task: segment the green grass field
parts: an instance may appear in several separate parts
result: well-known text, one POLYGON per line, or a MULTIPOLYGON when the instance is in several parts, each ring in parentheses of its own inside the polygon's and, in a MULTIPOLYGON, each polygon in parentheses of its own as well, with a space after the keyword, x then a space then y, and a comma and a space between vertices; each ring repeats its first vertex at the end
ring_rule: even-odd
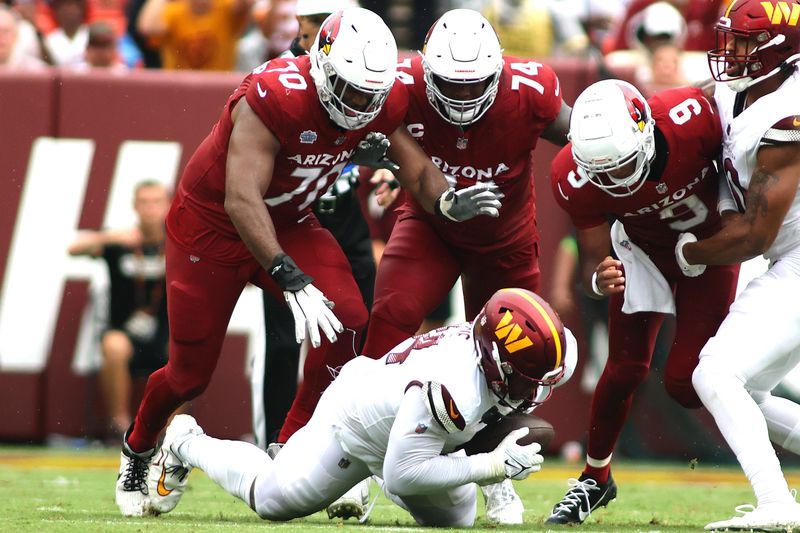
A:
MULTIPOLYGON (((286 523, 273 523, 260 520, 246 505, 225 493, 200 471, 191 473, 189 489, 177 509, 168 515, 138 519, 123 518, 119 515, 114 502, 114 485, 119 453, 113 450, 81 450, 9 447, 0 447, 0 532, 214 532, 350 530, 383 531, 420 530, 408 514, 381 497, 366 527, 351 522, 329 521, 324 513, 286 523)), ((579 467, 547 460, 543 471, 516 485, 526 506, 525 525, 508 528, 492 527, 484 520, 482 500, 479 496, 478 520, 473 531, 494 531, 501 529, 524 531, 557 531, 658 532, 700 531, 707 522, 733 516, 735 505, 752 502, 752 491, 738 468, 699 464, 694 469, 687 464, 654 464, 624 462, 616 465, 614 472, 619 488, 618 500, 594 515, 580 528, 543 526, 544 517, 566 489, 566 478, 576 476, 579 467)), ((800 484, 800 471, 787 472, 791 486, 800 484)))

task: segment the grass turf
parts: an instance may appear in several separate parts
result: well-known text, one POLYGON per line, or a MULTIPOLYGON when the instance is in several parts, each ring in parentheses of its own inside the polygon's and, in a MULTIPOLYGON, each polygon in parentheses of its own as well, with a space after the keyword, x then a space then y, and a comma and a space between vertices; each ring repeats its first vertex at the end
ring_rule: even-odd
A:
MULTIPOLYGON (((0 531, 7 533, 32 532, 211 532, 238 531, 245 532, 341 530, 387 531, 420 530, 408 514, 381 496, 368 526, 328 519, 324 512, 287 523, 274 523, 260 520, 246 505, 226 493, 199 471, 191 473, 189 488, 177 509, 168 515, 135 519, 119 516, 114 501, 114 484, 118 462, 116 450, 84 450, 8 447, 0 447, 0 531)), ((613 472, 620 489, 617 500, 588 519, 580 531, 637 532, 667 532, 700 531, 707 522, 731 517, 736 505, 753 501, 752 491, 738 468, 706 465, 635 463, 619 461, 613 472)), ((478 517, 474 531, 516 530, 521 531, 577 531, 574 527, 545 526, 543 522, 550 509, 565 494, 567 478, 577 476, 579 467, 547 459, 543 471, 515 485, 526 506, 524 525, 504 528, 492 526, 485 521, 482 500, 479 496, 478 517)), ((788 471, 789 482, 795 487, 800 481, 800 470, 788 471)), ((378 490, 373 482, 373 495, 378 490)))

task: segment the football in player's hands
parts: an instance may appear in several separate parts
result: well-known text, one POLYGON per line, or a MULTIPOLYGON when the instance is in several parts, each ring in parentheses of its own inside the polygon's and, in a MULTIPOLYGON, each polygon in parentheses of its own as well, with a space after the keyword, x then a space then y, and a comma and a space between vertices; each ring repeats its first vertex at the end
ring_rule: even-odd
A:
POLYGON ((552 425, 544 419, 533 415, 514 412, 488 425, 477 433, 473 438, 462 446, 467 455, 492 452, 511 431, 525 427, 529 428, 528 434, 519 439, 517 443, 524 446, 535 442, 540 444, 544 451, 554 437, 555 433, 552 425))

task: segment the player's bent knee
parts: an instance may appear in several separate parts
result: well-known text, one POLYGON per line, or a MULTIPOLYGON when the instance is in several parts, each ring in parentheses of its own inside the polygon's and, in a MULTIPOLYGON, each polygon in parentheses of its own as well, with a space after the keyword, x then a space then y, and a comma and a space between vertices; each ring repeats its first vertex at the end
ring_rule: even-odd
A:
POLYGON ((425 311, 412 298, 400 295, 396 295, 392 298, 382 298, 376 301, 373 305, 371 320, 384 322, 406 332, 410 335, 414 334, 425 317, 425 311))
POLYGON ((720 361, 715 357, 702 357, 692 375, 692 384, 700 399, 706 404, 714 395, 721 383, 729 379, 736 379, 732 369, 727 366, 724 362, 720 361))
POLYGON ((638 363, 627 363, 613 362, 609 359, 604 372, 604 378, 609 380, 611 384, 620 389, 634 391, 638 386, 644 382, 649 372, 649 368, 646 364, 638 363))

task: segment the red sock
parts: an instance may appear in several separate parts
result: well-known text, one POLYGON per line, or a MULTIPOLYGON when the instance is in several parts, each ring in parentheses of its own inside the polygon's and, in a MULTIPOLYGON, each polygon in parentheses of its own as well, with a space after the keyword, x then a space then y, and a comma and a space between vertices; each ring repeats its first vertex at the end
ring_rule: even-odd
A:
POLYGON ((594 467, 587 464, 586 465, 583 471, 583 474, 595 480, 599 484, 603 484, 607 482, 610 474, 610 463, 603 467, 594 467))
POLYGON ((160 433, 165 427, 172 412, 184 402, 171 388, 167 382, 164 367, 149 376, 143 398, 136 416, 134 427, 127 440, 129 446, 135 453, 141 453, 155 448, 160 433))

